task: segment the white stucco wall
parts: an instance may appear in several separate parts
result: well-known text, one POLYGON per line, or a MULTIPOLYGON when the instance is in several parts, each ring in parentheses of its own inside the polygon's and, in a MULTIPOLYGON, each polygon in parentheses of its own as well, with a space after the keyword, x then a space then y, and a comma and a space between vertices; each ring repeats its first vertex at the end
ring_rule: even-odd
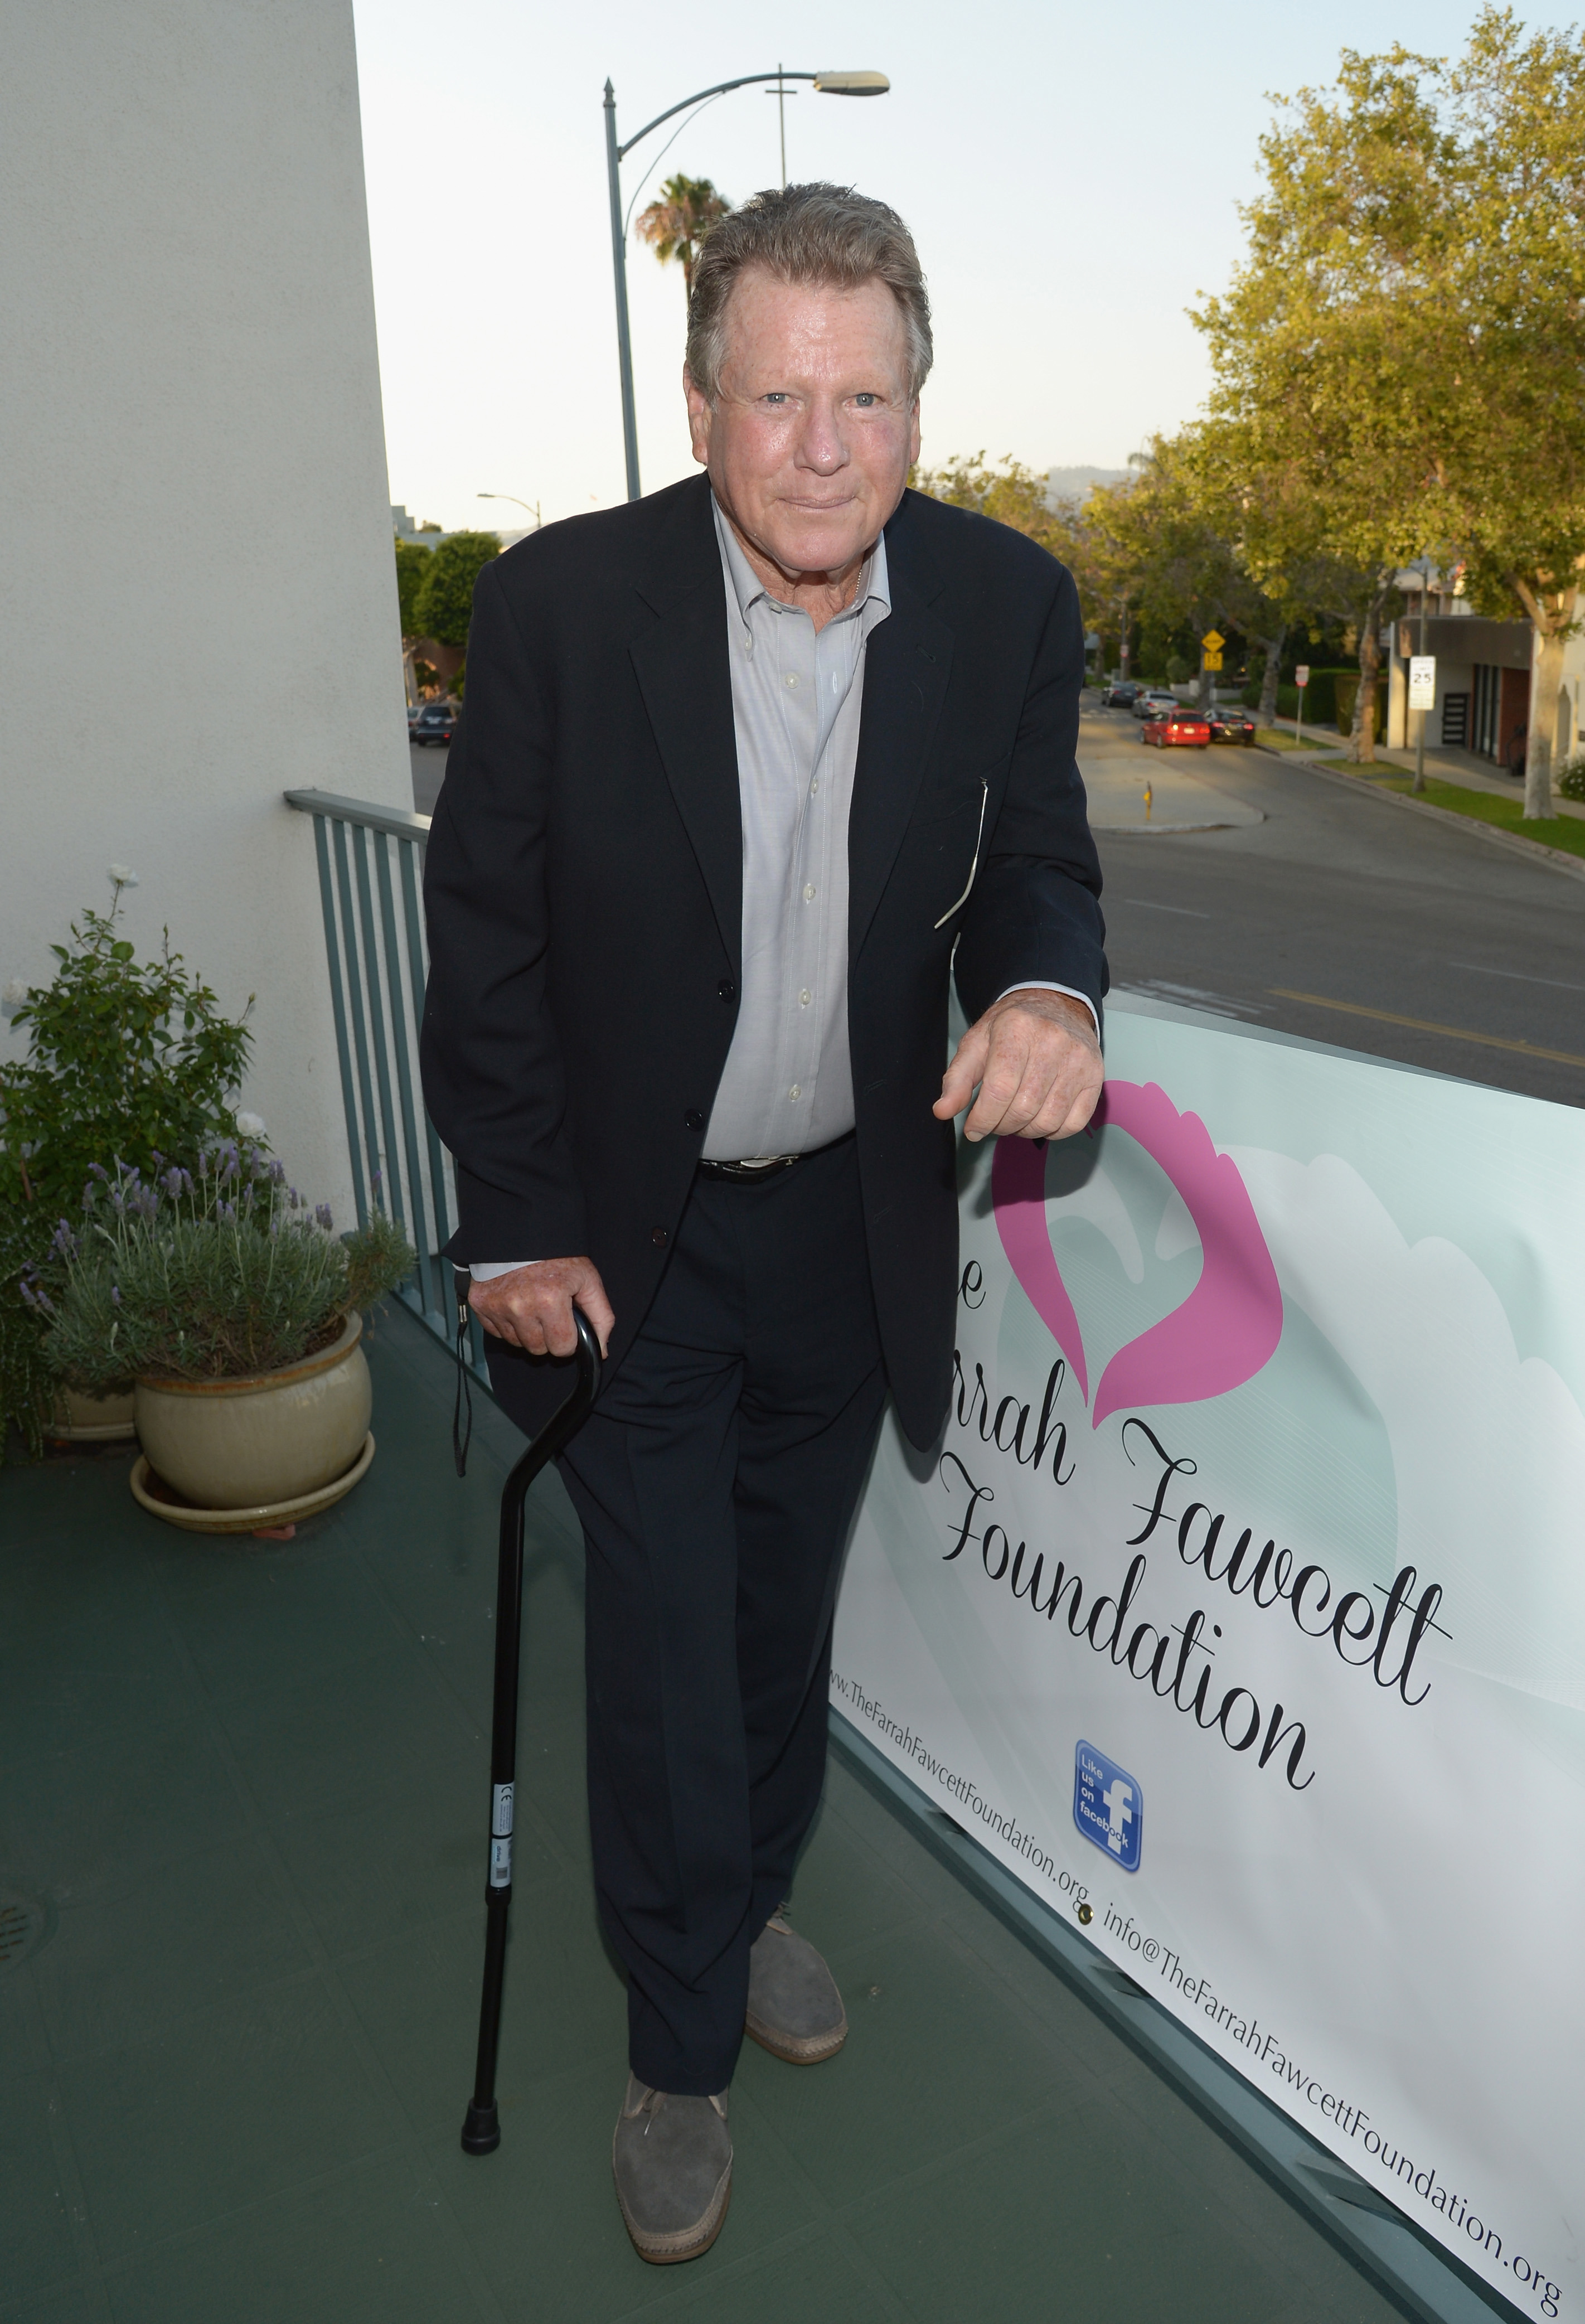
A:
POLYGON ((395 806, 411 807, 362 161, 351 0, 25 0, 7 14, 8 131, 0 155, 7 230, 0 244, 0 571, 6 670, 0 730, 0 979, 43 980, 74 910, 107 901, 110 861, 136 869, 124 928, 143 953, 162 927, 233 1010, 254 992, 255 1064, 244 1101, 263 1114, 298 1184, 351 1213, 310 822, 282 806, 283 788, 309 784, 395 806))

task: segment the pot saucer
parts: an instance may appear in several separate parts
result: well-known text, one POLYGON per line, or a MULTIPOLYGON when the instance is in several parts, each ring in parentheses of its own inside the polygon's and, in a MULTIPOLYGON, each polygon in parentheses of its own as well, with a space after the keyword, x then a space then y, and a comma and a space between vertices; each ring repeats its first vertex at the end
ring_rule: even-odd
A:
POLYGON ((348 1493, 364 1476, 374 1454, 375 1440, 370 1432, 354 1465, 338 1478, 308 1494, 272 1504, 227 1509, 204 1509, 192 1507, 152 1469, 146 1454, 140 1454, 130 1473, 131 1489, 141 1506, 160 1517, 187 1531, 215 1535, 249 1535, 289 1527, 331 1507, 348 1493))

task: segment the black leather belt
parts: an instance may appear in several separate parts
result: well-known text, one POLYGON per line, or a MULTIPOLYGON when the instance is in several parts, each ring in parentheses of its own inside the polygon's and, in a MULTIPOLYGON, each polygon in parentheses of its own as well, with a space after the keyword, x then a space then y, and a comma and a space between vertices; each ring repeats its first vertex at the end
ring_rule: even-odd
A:
POLYGON ((769 1157, 726 1160, 701 1159, 697 1166, 698 1175, 708 1179, 742 1183, 754 1183, 779 1176, 793 1166, 801 1157, 796 1153, 769 1157))
POLYGON ((851 1130, 843 1137, 804 1154, 793 1153, 723 1160, 701 1159, 696 1166, 698 1176, 713 1180, 743 1184, 756 1184, 779 1176, 802 1159, 813 1159, 851 1142, 855 1133, 851 1130))

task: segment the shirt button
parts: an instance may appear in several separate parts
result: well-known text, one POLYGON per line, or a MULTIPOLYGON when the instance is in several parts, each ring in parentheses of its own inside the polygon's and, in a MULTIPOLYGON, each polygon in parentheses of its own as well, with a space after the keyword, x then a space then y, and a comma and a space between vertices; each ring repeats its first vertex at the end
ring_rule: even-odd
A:
POLYGON ((796 688, 798 683, 797 674, 788 673, 785 677, 785 683, 790 688, 796 688))
POLYGON ((801 1096, 800 1085, 793 1084, 789 1091, 789 1098, 795 1102, 801 1096))
POLYGON ((801 1006, 808 1006, 811 1000, 811 992, 806 989, 800 991, 799 998, 801 1006))
POLYGON ((732 979, 722 979, 717 985, 718 997, 724 1002, 730 1003, 736 998, 736 987, 732 979))
POLYGON ((817 892, 816 887, 812 882, 805 885, 803 892, 805 900, 809 901, 814 900, 817 892))
POLYGON ((668 1240, 668 1231, 665 1227, 658 1225, 651 1230, 651 1241, 658 1248, 664 1248, 668 1240))
POLYGON ((811 781, 811 795, 817 794, 819 787, 817 779, 811 781))
POLYGON ((691 1132, 700 1132, 705 1128, 705 1118, 703 1112, 696 1109, 689 1109, 685 1115, 685 1127, 691 1132))

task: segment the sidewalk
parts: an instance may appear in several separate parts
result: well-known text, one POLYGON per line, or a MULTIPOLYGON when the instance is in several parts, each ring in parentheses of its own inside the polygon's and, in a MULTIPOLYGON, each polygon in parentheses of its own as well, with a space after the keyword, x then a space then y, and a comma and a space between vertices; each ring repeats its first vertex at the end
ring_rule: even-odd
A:
MULTIPOLYGON (((1522 804, 1523 786, 1499 774, 1489 761, 1466 750, 1426 747, 1425 766, 1427 777, 1522 804)), ((1302 745, 1293 743, 1294 721, 1279 719, 1274 730, 1288 747, 1326 763, 1329 759, 1346 764, 1364 779, 1371 779, 1369 768, 1355 768, 1346 758, 1346 741, 1328 729, 1306 726, 1302 745)), ((1400 749, 1377 744, 1376 765, 1413 775, 1415 764, 1415 749, 1400 749)), ((1585 820, 1585 805, 1560 798, 1553 787, 1553 810, 1560 816, 1585 820)))

